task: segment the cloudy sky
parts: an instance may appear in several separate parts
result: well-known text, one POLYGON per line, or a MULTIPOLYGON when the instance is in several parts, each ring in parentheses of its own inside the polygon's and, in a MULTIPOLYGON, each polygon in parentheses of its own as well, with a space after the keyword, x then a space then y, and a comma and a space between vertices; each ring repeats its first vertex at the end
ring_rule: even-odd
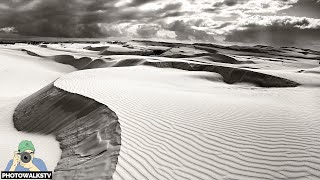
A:
POLYGON ((291 46, 320 47, 320 0, 0 0, 0 37, 55 37, 78 38, 104 38, 111 37, 153 39, 168 40, 216 42, 259 44, 279 46, 291 46))

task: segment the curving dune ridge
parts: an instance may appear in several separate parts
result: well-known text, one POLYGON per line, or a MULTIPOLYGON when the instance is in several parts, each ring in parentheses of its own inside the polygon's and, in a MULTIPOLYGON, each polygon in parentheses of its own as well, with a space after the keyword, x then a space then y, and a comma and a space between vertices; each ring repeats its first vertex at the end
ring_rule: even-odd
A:
POLYGON ((313 89, 299 88, 291 92, 284 89, 261 89, 241 88, 237 86, 223 85, 219 82, 210 82, 202 77, 213 78, 220 75, 206 72, 191 72, 178 70, 139 66, 135 67, 122 67, 81 71, 72 73, 57 80, 54 85, 67 91, 92 98, 103 104, 107 104, 119 116, 122 132, 122 142, 118 164, 113 179, 142 179, 290 179, 307 178, 316 179, 320 177, 320 157, 317 153, 320 149, 320 143, 318 139, 320 130, 318 109, 320 105, 313 95, 317 91, 313 89))
POLYGON ((246 83, 250 83, 262 87, 295 87, 300 85, 299 83, 283 78, 267 74, 239 68, 217 65, 199 63, 192 61, 165 61, 157 60, 139 59, 135 59, 125 59, 114 62, 110 62, 99 59, 92 62, 87 65, 82 69, 93 69, 97 68, 118 67, 122 67, 142 65, 151 66, 161 68, 171 68, 184 70, 191 71, 197 71, 212 72, 220 74, 223 78, 224 82, 229 84, 242 83, 240 82, 246 83))

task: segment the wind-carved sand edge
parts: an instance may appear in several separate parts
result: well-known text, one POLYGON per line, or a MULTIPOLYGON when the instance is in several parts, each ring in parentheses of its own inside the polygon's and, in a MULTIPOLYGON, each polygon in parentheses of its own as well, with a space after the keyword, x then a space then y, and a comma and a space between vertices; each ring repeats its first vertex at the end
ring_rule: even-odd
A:
POLYGON ((18 131, 22 131, 30 133, 51 134, 55 135, 62 151, 61 157, 54 171, 53 179, 111 179, 116 167, 121 144, 121 130, 116 113, 103 104, 97 102, 89 98, 80 95, 67 92, 56 87, 52 83, 23 100, 15 109, 13 117, 14 126, 18 131))

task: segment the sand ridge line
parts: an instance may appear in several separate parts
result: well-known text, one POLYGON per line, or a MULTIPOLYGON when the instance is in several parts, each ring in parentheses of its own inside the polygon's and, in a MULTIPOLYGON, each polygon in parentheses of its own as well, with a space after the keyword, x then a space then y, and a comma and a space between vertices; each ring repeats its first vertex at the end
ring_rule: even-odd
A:
MULTIPOLYGON (((319 131, 312 131, 313 135, 303 133, 309 129, 308 124, 304 124, 305 120, 316 122, 317 117, 315 108, 312 112, 303 112, 299 107, 306 103, 313 103, 309 99, 296 103, 290 104, 289 109, 286 103, 280 101, 288 101, 291 94, 281 89, 267 89, 268 97, 244 95, 246 88, 240 91, 235 88, 220 91, 219 83, 213 83, 208 86, 207 81, 186 75, 196 72, 188 72, 171 69, 161 69, 149 67, 137 66, 135 67, 127 67, 89 70, 72 73, 57 80, 55 85, 68 91, 84 95, 106 104, 118 114, 122 130, 122 145, 118 164, 114 179, 163 179, 169 177, 173 179, 211 179, 227 177, 234 177, 238 179, 280 179, 306 177, 319 177, 319 156, 315 153, 320 147, 316 138, 319 131), (184 91, 195 86, 205 93, 198 93, 199 91, 184 91), (240 94, 228 99, 222 98, 236 92, 240 94), (289 110, 292 115, 288 116, 283 113, 289 110), (182 88, 178 82, 185 82, 182 88), (275 111, 280 117, 274 116, 275 111), (302 118, 296 121, 297 116, 302 118), (219 92, 220 98, 215 94, 219 92), (89 87, 95 87, 94 91, 89 87), (235 104, 234 98, 238 99, 235 104), (170 158, 175 160, 169 161, 170 158)), ((297 97, 303 96, 302 91, 291 91, 297 97)), ((250 90, 258 95, 259 91, 250 90)))

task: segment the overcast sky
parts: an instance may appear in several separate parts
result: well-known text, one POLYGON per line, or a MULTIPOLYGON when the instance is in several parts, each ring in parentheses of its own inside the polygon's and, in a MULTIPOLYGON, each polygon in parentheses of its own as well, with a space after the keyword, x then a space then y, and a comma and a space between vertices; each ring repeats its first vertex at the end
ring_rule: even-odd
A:
POLYGON ((169 40, 179 40, 215 42, 223 41, 232 43, 236 42, 252 44, 263 44, 279 46, 309 46, 320 47, 320 0, 0 0, 0 35, 4 37, 25 36, 48 37, 93 38, 118 37, 169 40))

